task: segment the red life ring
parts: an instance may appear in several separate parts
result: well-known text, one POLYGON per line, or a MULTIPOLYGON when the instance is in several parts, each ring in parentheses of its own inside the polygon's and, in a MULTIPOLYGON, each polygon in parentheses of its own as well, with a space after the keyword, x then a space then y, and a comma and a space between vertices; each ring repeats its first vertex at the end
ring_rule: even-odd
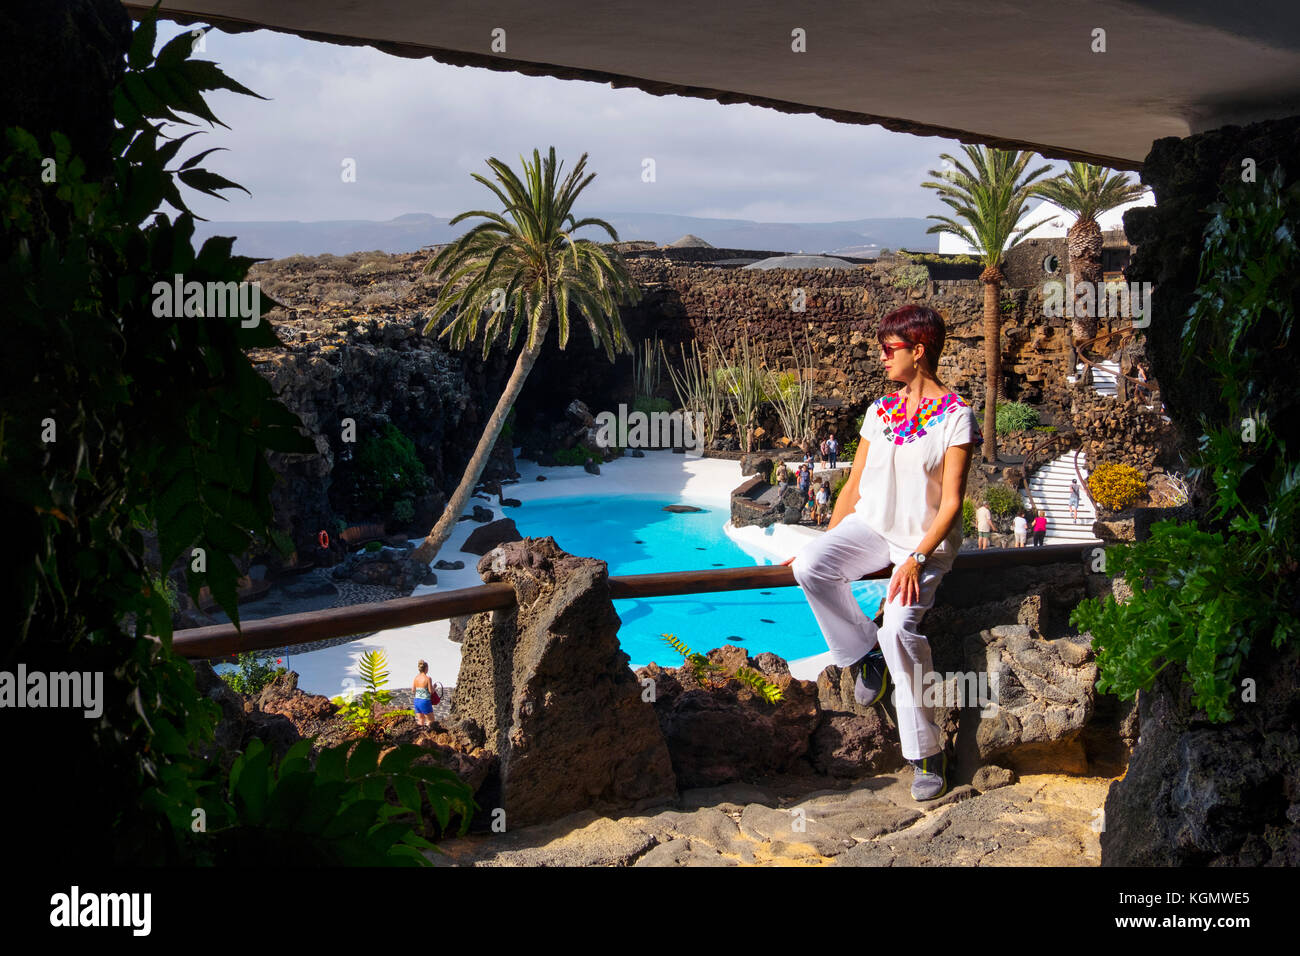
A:
POLYGON ((325 530, 320 530, 318 537, 318 541, 322 549, 328 549, 329 545, 329 536, 325 530))

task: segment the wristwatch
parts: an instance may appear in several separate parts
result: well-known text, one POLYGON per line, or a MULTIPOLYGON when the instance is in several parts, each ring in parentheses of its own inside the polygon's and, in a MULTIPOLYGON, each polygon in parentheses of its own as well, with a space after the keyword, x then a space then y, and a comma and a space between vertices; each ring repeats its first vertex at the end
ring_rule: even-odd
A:
POLYGON ((923 553, 918 551, 911 553, 909 556, 920 566, 924 566, 928 557, 923 553))

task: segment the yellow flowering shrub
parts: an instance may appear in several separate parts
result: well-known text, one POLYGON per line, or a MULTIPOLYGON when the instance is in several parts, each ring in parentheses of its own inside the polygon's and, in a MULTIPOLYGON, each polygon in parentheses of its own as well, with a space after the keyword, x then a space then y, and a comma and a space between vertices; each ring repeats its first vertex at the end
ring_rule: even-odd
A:
POLYGON ((1119 464, 1104 463, 1098 465, 1087 480, 1089 490, 1094 501, 1103 507, 1113 511, 1122 510, 1130 505, 1146 492, 1146 484, 1140 472, 1131 466, 1119 464))

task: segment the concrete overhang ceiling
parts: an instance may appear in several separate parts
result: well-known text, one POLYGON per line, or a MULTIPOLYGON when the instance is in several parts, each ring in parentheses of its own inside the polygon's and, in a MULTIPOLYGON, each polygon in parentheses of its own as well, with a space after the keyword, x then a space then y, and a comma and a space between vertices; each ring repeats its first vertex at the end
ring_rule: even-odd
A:
MULTIPOLYGON (((1083 4, 1050 0, 893 0, 756 3, 751 0, 646 3, 642 0, 457 0, 163 0, 161 15, 183 24, 204 23, 232 33, 264 28, 330 42, 369 45, 393 55, 433 58, 444 63, 633 86, 653 94, 679 94, 816 114, 832 119, 1009 148, 1030 148, 1052 158, 1087 160, 1122 169, 1138 169, 1155 139, 1300 113, 1300 5, 1293 0, 1092 0, 1083 4), (796 28, 806 35, 806 52, 791 51, 796 28), (1105 52, 1094 52, 1094 30, 1105 30, 1105 52), (492 49, 496 29, 504 30, 505 51, 492 49)), ((152 2, 123 0, 137 18, 152 2)))

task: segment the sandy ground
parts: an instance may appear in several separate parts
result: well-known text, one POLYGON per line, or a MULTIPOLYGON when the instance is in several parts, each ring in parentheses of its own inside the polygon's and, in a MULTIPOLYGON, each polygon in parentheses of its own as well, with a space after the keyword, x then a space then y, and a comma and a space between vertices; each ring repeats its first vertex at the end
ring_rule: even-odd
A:
MULTIPOLYGON (((739 462, 647 449, 644 458, 624 457, 601 465, 601 475, 590 475, 580 467, 542 467, 531 461, 518 460, 519 482, 503 486, 506 497, 518 498, 524 505, 533 500, 590 495, 596 490, 607 494, 655 494, 690 504, 728 507, 730 491, 742 482, 739 462), (536 481, 538 475, 545 475, 546 481, 536 481)), ((406 687, 417 673, 416 661, 427 660, 431 678, 449 687, 456 684, 460 663, 460 645, 448 639, 449 623, 445 620, 383 631, 347 644, 291 656, 288 666, 300 674, 299 686, 305 691, 333 696, 346 691, 355 677, 359 656, 373 649, 384 649, 389 663, 389 687, 406 687)), ((727 534, 760 563, 765 556, 784 561, 819 533, 809 528, 787 526, 735 529, 726 526, 727 534)), ((461 521, 441 549, 437 559, 466 562, 461 570, 436 570, 438 585, 417 587, 412 594, 419 595, 477 586, 482 582, 475 568, 480 557, 459 550, 478 522, 461 521)), ((828 653, 791 662, 791 672, 798 678, 812 680, 830 662, 828 653)), ((470 502, 490 509, 496 518, 509 516, 514 509, 500 507, 496 502, 473 497, 470 502)))

